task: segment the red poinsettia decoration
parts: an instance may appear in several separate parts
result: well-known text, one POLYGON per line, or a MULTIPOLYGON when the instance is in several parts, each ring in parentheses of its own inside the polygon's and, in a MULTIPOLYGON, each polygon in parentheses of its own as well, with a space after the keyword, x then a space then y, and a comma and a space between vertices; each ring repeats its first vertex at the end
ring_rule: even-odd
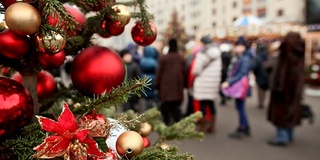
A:
POLYGON ((100 151, 96 142, 93 138, 89 136, 90 129, 83 128, 79 128, 75 117, 68 107, 65 103, 63 110, 57 121, 50 119, 45 117, 37 116, 39 122, 43 130, 53 133, 51 136, 47 137, 43 143, 34 148, 38 152, 33 156, 36 158, 53 158, 59 156, 64 156, 65 159, 78 160, 86 160, 87 156, 96 157, 105 157, 104 153, 100 151))

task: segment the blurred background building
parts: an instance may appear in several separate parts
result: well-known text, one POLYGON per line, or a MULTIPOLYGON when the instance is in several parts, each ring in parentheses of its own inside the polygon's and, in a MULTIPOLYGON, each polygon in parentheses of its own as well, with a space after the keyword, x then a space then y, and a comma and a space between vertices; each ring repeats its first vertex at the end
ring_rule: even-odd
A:
POLYGON ((305 8, 306 4, 304 0, 200 0, 202 1, 196 0, 146 0, 150 12, 156 16, 155 21, 159 32, 164 32, 170 19, 171 12, 175 9, 178 11, 179 19, 183 24, 188 35, 194 35, 203 30, 211 30, 216 27, 224 26, 234 26, 236 21, 242 16, 244 12, 250 11, 252 15, 256 17, 266 24, 284 23, 297 24, 301 24, 305 23, 305 8))
MULTIPOLYGON (((181 27, 185 35, 184 37, 195 37, 197 38, 205 34, 209 34, 214 37, 223 38, 229 35, 236 37, 243 34, 249 34, 257 36, 262 36, 269 35, 273 33, 283 35, 290 30, 300 31, 313 30, 320 30, 320 25, 314 25, 309 26, 310 23, 318 22, 320 24, 320 18, 316 18, 320 16, 320 0, 146 0, 146 4, 148 7, 148 11, 155 16, 154 22, 157 28, 158 32, 157 40, 166 41, 167 37, 168 28, 170 28, 170 24, 173 20, 173 13, 176 11, 177 20, 181 27), (312 14, 315 16, 308 16, 308 13, 312 14), (308 29, 306 26, 308 23, 308 29)), ((119 36, 108 38, 102 38, 96 34, 93 40, 95 44, 110 47, 119 50, 125 47, 130 43, 133 43, 131 36, 131 29, 136 20, 132 18, 130 22, 125 28, 125 32, 119 36)), ((0 20, 4 20, 4 10, 0 8, 0 20)), ((94 15, 96 13, 90 13, 86 16, 94 15)), ((116 0, 119 2, 124 0, 116 0)))

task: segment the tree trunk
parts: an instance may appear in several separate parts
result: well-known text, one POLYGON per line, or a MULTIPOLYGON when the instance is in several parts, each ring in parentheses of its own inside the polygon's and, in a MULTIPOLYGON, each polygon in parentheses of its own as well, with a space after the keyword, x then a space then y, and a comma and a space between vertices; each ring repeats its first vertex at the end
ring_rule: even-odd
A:
MULTIPOLYGON (((22 71, 21 73, 23 81, 23 85, 29 92, 30 93, 33 100, 33 115, 37 115, 39 114, 41 104, 40 104, 38 100, 37 87, 37 72, 33 72, 31 73, 27 71, 22 71)), ((36 121, 36 117, 34 116, 33 117, 32 121, 36 121)))

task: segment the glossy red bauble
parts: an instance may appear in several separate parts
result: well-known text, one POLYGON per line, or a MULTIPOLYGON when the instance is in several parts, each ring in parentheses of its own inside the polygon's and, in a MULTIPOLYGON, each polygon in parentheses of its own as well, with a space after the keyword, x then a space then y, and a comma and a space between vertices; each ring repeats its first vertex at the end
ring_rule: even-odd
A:
MULTIPOLYGON (((64 29, 65 30, 68 32, 68 37, 72 37, 77 35, 80 34, 83 28, 83 24, 86 22, 86 18, 84 13, 83 13, 77 8, 67 4, 62 5, 65 7, 66 11, 70 13, 70 15, 74 17, 76 22, 79 24, 79 28, 74 29, 76 30, 71 31, 64 29)), ((54 16, 48 16, 47 24, 54 26, 58 23, 58 18, 57 14, 54 14, 54 16)), ((66 22, 62 22, 62 24, 64 23, 66 22)))
POLYGON ((110 20, 106 20, 105 24, 106 22, 105 28, 104 28, 106 32, 113 36, 117 36, 123 33, 125 29, 125 26, 121 27, 120 25, 119 27, 114 25, 112 21, 110 20))
POLYGON ((150 146, 150 140, 146 137, 142 137, 143 139, 144 147, 146 148, 150 146))
POLYGON ((30 42, 27 36, 18 35, 13 32, 9 30, 6 30, 0 33, 0 54, 8 58, 16 59, 20 58, 29 52, 30 42))
POLYGON ((122 83, 125 77, 125 68, 122 60, 116 52, 111 49, 105 47, 99 46, 92 46, 85 49, 78 54, 75 58, 72 64, 71 69, 71 79, 75 88, 85 95, 91 96, 95 94, 100 96, 104 91, 108 92, 122 83))
POLYGON ((6 137, 11 135, 25 125, 31 122, 33 115, 33 101, 29 93, 21 84, 14 80, 8 78, 2 77, 0 77, 0 139, 6 138, 6 137))
POLYGON ((7 8, 14 3, 18 2, 16 1, 18 0, 2 0, 0 1, 4 7, 5 8, 7 8))
POLYGON ((148 35, 146 35, 146 28, 143 27, 143 23, 139 21, 132 27, 131 34, 132 38, 136 44, 143 46, 147 46, 151 44, 155 41, 157 34, 157 30, 155 26, 152 22, 149 22, 149 24, 152 34, 148 35))
MULTIPOLYGON (((9 7, 11 5, 19 1, 17 0, 0 0, 0 2, 4 7, 5 9, 9 7)), ((34 2, 36 0, 23 0, 23 2, 30 3, 34 2)))
POLYGON ((40 65, 47 69, 52 69, 60 67, 64 62, 65 60, 66 59, 64 50, 62 50, 57 53, 53 54, 49 54, 41 52, 38 53, 38 60, 40 65))
POLYGON ((100 26, 102 30, 102 32, 98 33, 100 37, 101 36, 103 38, 108 38, 112 36, 112 35, 105 30, 106 26, 106 20, 103 20, 100 25, 100 26))
MULTIPOLYGON (((38 99, 40 102, 47 98, 51 97, 56 91, 57 89, 57 84, 54 78, 49 72, 43 70, 39 72, 37 76, 37 89, 38 99)), ((12 80, 13 79, 21 83, 22 83, 23 80, 21 74, 17 72, 12 76, 12 80)))

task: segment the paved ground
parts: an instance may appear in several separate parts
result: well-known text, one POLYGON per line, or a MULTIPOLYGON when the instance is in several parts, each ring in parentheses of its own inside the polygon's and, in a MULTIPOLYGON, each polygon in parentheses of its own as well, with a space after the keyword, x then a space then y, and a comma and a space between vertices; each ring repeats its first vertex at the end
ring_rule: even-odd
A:
MULTIPOLYGON (((169 142, 169 144, 174 144, 179 146, 182 152, 189 152, 193 154, 196 160, 320 160, 320 118, 316 118, 315 123, 311 126, 307 121, 303 121, 303 125, 297 128, 294 142, 285 148, 281 148, 269 146, 266 142, 274 136, 275 130, 272 125, 266 121, 266 108, 262 109, 256 109, 256 98, 254 94, 247 102, 247 110, 252 130, 252 135, 250 138, 239 140, 230 139, 227 135, 234 130, 237 125, 237 120, 238 118, 234 106, 233 101, 229 101, 226 106, 221 106, 217 103, 218 107, 217 108, 218 113, 217 122, 217 133, 213 135, 211 134, 206 134, 204 140, 190 140, 175 142, 169 142)), ((311 105, 316 115, 320 115, 320 97, 305 96, 305 102, 311 105)))

